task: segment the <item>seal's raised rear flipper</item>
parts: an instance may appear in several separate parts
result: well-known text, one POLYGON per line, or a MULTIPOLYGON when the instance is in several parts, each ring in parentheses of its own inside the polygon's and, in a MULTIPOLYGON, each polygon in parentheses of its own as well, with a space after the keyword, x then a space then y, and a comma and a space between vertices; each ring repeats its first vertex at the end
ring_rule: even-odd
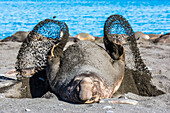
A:
POLYGON ((124 21, 124 17, 123 19, 122 16, 118 15, 111 15, 106 21, 104 27, 104 44, 106 48, 106 49, 109 54, 113 59, 114 60, 118 60, 120 59, 124 61, 125 59, 125 53, 124 49, 122 45, 122 39, 121 41, 117 35, 117 34, 124 33, 122 32, 126 30, 122 29, 118 29, 120 28, 124 28, 119 26, 123 26, 123 22, 121 21, 124 21))
MULTIPOLYGON (((38 71, 43 69, 46 68, 47 59, 47 55, 53 46, 58 43, 61 42, 62 47, 64 47, 67 41, 69 33, 68 34, 68 29, 67 25, 63 22, 57 21, 58 20, 45 19, 37 24, 34 28, 28 35, 26 39, 22 44, 17 57, 16 68, 15 66, 16 70, 20 73, 17 74, 17 78, 20 79, 26 74, 22 72, 24 71, 23 70, 32 67, 36 70, 38 69, 38 71)), ((31 73, 27 73, 27 75, 29 74, 31 73)))

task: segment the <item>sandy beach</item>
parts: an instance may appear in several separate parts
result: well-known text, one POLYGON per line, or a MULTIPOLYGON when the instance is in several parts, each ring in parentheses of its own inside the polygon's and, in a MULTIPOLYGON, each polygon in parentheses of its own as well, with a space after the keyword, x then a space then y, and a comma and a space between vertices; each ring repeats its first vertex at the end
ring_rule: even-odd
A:
MULTIPOLYGON (((121 113, 149 113, 153 112, 158 113, 169 113, 170 111, 170 68, 169 64, 170 60, 170 44, 160 44, 162 43, 154 44, 153 43, 146 41, 142 41, 144 42, 138 44, 139 50, 140 48, 141 55, 145 63, 149 69, 152 73, 152 78, 153 76, 152 83, 159 89, 166 93, 164 94, 159 96, 153 97, 147 97, 141 96, 131 93, 124 94, 123 96, 127 98, 128 99, 134 100, 138 102, 139 103, 135 105, 125 104, 114 104, 106 102, 105 103, 83 104, 74 104, 63 101, 58 99, 55 95, 51 94, 52 95, 49 99, 45 98, 24 98, 20 99, 12 98, 5 98, 0 92, 0 113, 11 113, 15 112, 20 113, 28 112, 35 113, 42 113, 46 112, 51 113, 55 112, 56 113, 80 113, 84 112, 89 113, 116 113, 114 112, 121 113)), ((13 84, 16 79, 15 76, 11 76, 5 75, 5 73, 15 68, 16 57, 18 53, 21 43, 15 42, 0 42, 0 86, 1 88, 5 86, 6 85, 13 84)), ((124 50, 127 51, 128 54, 128 50, 124 50)))
POLYGON ((123 0, 119 1, 113 0, 94 0, 92 1, 86 0, 21 0, 2 0, 0 3, 0 27, 0 113, 88 113, 170 113, 170 27, 168 23, 170 23, 170 0, 123 0), (80 40, 83 41, 91 41, 99 45, 104 52, 104 57, 99 54, 103 52, 96 51, 95 46, 90 45, 82 46, 82 50, 89 50, 85 52, 73 48, 74 52, 66 48, 80 40), (123 44, 123 48, 116 50, 118 54, 123 53, 118 59, 113 58, 112 45, 108 41, 114 41, 119 44, 123 44), (89 78, 84 71, 96 73, 97 81, 89 81, 92 79, 80 79, 77 83, 72 81, 77 80, 75 76, 85 74, 85 78, 89 78), (87 97, 91 102, 96 98, 100 100, 98 103, 86 104, 77 104, 71 103, 74 97, 79 100, 86 103, 87 97), (54 46, 52 41, 45 43, 41 40, 55 40, 57 43, 61 41, 63 46, 59 47, 59 51, 54 49, 59 45, 54 46), (46 64, 47 52, 52 54, 48 58, 49 68, 47 72, 38 68, 46 69, 46 64), (60 76, 62 85, 51 88, 49 83, 60 83, 60 76), (62 100, 63 94, 72 94, 67 101, 62 100), (55 81, 50 82, 48 71, 54 75, 55 81), (69 52, 64 56, 62 53, 61 48, 69 52), (25 75, 24 69, 34 73, 25 75), (77 87, 68 87, 66 90, 62 87, 69 86, 68 83, 77 87), (121 80, 114 79, 115 75, 119 77, 121 72, 121 80), (123 64, 118 64, 115 60, 122 60, 123 64), (56 58, 54 51, 58 51, 57 60, 52 58, 56 58), (104 99, 106 94, 113 98, 104 99), (19 80, 18 75, 22 75, 24 79, 19 80), (105 79, 98 80, 100 74, 105 79), (84 63, 80 62, 82 58, 86 58, 84 63), (106 79, 106 85, 100 84, 106 79), (87 88, 84 84, 83 81, 88 82, 87 88), (22 43, 27 37, 26 43, 22 45, 22 43), (107 50, 103 50, 105 42, 107 50), (27 48, 27 42, 32 45, 27 48), (16 68, 18 72, 21 70, 23 73, 16 73, 16 68), (83 73, 78 74, 81 68, 83 73), (21 45, 23 47, 18 55, 21 45), (101 88, 95 87, 99 85, 103 86, 101 88), (36 64, 36 69, 31 65, 36 64), (74 75, 70 82, 71 75, 74 75), (37 43, 31 41, 41 41, 37 43), (72 70, 76 66, 76 71, 72 70), (102 72, 98 74, 96 70, 102 72), (55 50, 50 53, 49 50, 55 50), (125 67, 119 68, 125 64, 125 67), (125 73, 123 79, 123 71, 125 73), (132 38, 132 33, 135 39, 132 38), (125 48, 125 58, 124 55, 124 50, 125 48), (95 66, 100 67, 95 69, 95 66), (102 95, 101 91, 105 92, 102 95), (17 55, 19 60, 17 62, 17 55), (109 59, 105 56, 108 55, 109 59), (86 54, 88 57, 84 57, 86 54), (67 60, 67 55, 69 60, 67 60), (52 68, 50 67, 52 63, 52 68))

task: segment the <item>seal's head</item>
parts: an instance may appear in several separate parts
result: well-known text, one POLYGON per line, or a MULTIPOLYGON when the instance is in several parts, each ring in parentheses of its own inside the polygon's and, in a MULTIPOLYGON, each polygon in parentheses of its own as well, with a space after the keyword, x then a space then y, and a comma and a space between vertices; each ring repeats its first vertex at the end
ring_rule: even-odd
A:
MULTIPOLYGON (((95 73, 92 73, 88 74, 82 74, 77 76, 70 82, 68 86, 65 87, 61 96, 64 100, 76 103, 92 103, 97 102, 101 99, 105 97, 103 96, 106 96, 104 92, 105 87, 104 87, 102 79, 97 76, 96 75, 95 73)), ((108 94, 107 96, 109 96, 108 94)))

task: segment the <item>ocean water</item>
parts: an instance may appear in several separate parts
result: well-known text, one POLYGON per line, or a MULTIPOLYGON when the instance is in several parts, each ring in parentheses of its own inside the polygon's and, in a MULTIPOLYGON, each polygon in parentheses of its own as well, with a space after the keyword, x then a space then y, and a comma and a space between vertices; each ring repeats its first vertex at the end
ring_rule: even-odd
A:
POLYGON ((52 19, 55 15, 57 20, 64 21, 68 25, 70 34, 72 36, 84 32, 89 33, 95 36, 103 36, 103 29, 105 20, 111 15, 115 14, 119 14, 123 16, 128 20, 132 27, 134 31, 141 31, 147 34, 151 33, 160 34, 161 32, 166 33, 170 32, 170 0, 120 0, 122 1, 116 0, 59 0, 45 0, 47 1, 41 0, 0 0, 0 39, 4 39, 6 37, 10 36, 18 31, 31 31, 38 22, 48 18, 52 19))

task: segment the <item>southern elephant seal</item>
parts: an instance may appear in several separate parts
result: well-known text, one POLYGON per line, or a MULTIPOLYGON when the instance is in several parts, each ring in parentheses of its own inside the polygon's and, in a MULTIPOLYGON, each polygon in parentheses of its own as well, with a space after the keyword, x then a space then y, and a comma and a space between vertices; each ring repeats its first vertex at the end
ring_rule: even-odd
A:
POLYGON ((29 34, 29 32, 23 31, 19 31, 13 34, 13 35, 2 40, 2 42, 12 41, 13 42, 22 42, 26 39, 28 34, 29 34))
POLYGON ((108 35, 108 31, 109 27, 106 20, 104 34, 105 34, 104 38, 104 42, 106 49, 105 49, 98 45, 92 42, 88 41, 80 41, 70 46, 62 53, 62 48, 59 43, 54 46, 51 51, 51 55, 48 56, 48 59, 46 71, 48 80, 53 92, 64 100, 67 101, 77 103, 92 103, 97 102, 101 99, 106 98, 111 98, 113 94, 117 91, 122 81, 124 76, 125 66, 125 52, 123 46, 115 40, 112 41, 108 35))
POLYGON ((50 85, 52 89, 55 94, 60 96, 62 99, 70 102, 83 103, 90 103, 97 102, 101 99, 106 98, 111 98, 112 96, 118 89, 124 76, 124 66, 125 68, 124 55, 125 57, 124 49, 122 46, 115 43, 112 44, 112 49, 108 50, 112 55, 109 55, 104 48, 101 47, 96 44, 89 41, 80 41, 68 47, 66 51, 65 50, 62 57, 58 54, 59 48, 61 48, 59 44, 58 44, 52 49, 51 54, 48 59, 47 67, 46 72, 47 70, 47 77, 49 81, 50 85))
POLYGON ((159 43, 157 42, 164 43, 170 43, 170 33, 165 33, 167 34, 162 35, 158 38, 153 41, 155 43, 159 43))
POLYGON ((95 41, 95 37, 88 33, 80 33, 80 34, 73 36, 79 39, 80 40, 86 40, 95 41))
POLYGON ((138 31, 136 32, 135 33, 135 37, 137 40, 140 39, 149 40, 150 39, 149 35, 143 33, 143 32, 138 31))

